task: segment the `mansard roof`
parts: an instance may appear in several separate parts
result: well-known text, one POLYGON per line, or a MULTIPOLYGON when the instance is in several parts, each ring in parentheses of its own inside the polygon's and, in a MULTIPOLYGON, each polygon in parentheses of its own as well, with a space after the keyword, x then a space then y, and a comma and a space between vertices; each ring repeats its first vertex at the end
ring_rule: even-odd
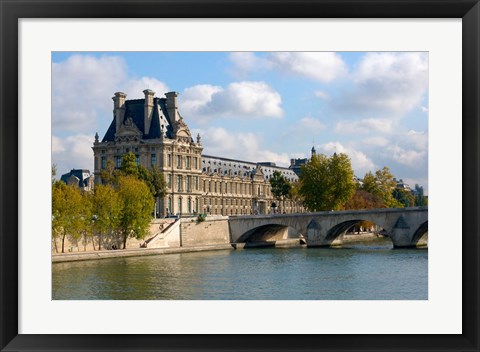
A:
POLYGON ((71 171, 61 176, 60 180, 67 184, 68 184, 68 180, 72 177, 74 177, 77 181, 78 179, 78 185, 81 187, 87 186, 89 178, 92 176, 89 170, 85 169, 72 169, 71 171))
POLYGON ((206 155, 202 155, 202 170, 206 171, 209 167, 211 172, 226 174, 230 171, 232 175, 242 177, 249 177, 256 172, 257 167, 260 167, 264 176, 265 180, 267 180, 272 176, 274 171, 279 171, 288 181, 297 181, 298 177, 292 169, 276 166, 272 163, 261 162, 257 163, 235 159, 206 155))
MULTIPOLYGON (((172 125, 166 106, 166 99, 155 97, 153 100, 153 108, 152 119, 150 129, 148 134, 145 134, 144 117, 144 109, 145 99, 125 100, 125 112, 123 122, 124 122, 131 117, 135 125, 143 134, 143 139, 153 139, 160 138, 161 134, 161 128, 162 124, 167 138, 172 138, 172 125)), ((115 116, 101 142, 112 142, 115 140, 116 126, 115 116)))

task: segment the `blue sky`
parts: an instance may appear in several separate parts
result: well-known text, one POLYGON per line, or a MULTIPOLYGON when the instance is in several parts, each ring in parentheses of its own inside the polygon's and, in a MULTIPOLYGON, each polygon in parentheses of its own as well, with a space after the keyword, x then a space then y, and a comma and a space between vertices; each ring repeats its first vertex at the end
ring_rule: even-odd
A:
POLYGON ((428 54, 415 52, 164 52, 60 52, 52 54, 52 157, 60 175, 74 168, 93 169, 93 154, 91 149, 96 131, 102 139, 113 117, 111 96, 118 91, 126 93, 128 99, 142 98, 144 88, 153 89, 158 97, 169 91, 179 91, 179 110, 193 133, 201 135, 205 154, 234 158, 250 161, 272 161, 281 166, 288 166, 291 158, 309 157, 312 144, 319 153, 330 155, 335 151, 349 154, 356 175, 362 178, 366 172, 388 166, 394 175, 413 186, 417 183, 428 189, 428 54))

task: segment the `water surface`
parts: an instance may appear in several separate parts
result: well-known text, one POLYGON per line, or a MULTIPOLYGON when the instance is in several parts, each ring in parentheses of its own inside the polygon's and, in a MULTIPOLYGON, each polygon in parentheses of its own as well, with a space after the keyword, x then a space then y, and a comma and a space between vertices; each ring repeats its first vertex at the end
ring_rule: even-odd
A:
POLYGON ((107 259, 78 262, 52 264, 52 298, 60 300, 208 300, 428 300, 428 249, 392 249, 391 241, 384 239, 367 243, 346 245, 342 248, 272 248, 186 253, 139 257, 107 259))

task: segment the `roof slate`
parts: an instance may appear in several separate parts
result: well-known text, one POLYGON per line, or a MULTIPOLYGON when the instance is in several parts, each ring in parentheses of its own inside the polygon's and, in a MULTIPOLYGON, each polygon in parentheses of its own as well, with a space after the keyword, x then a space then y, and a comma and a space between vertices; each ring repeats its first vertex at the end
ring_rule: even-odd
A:
MULTIPOLYGON (((166 128, 167 136, 170 139, 172 128, 165 102, 166 98, 154 98, 154 102, 151 126, 148 135, 145 134, 144 115, 144 107, 145 99, 125 100, 125 112, 123 122, 129 117, 131 117, 136 126, 143 134, 143 139, 153 139, 160 138, 161 134, 160 117, 158 110, 160 109, 161 113, 165 116, 164 124, 167 124, 166 128)), ((112 142, 115 140, 116 126, 115 116, 101 142, 112 142)))

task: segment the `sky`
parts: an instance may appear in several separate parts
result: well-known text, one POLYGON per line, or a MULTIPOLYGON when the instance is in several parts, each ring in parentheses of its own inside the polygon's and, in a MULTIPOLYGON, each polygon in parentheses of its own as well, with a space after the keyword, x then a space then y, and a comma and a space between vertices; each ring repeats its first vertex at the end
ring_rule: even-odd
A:
POLYGON ((422 185, 428 195, 428 53, 422 52, 53 52, 52 57, 52 160, 57 166, 58 176, 74 168, 93 169, 93 145, 95 133, 102 139, 113 118, 113 94, 118 91, 126 93, 128 99, 144 98, 143 90, 148 88, 156 92, 156 96, 163 97, 165 92, 174 91, 179 93, 179 110, 194 136, 200 133, 205 154, 256 162, 269 161, 288 168, 291 159, 309 157, 313 145, 317 152, 329 155, 342 152, 350 157, 355 175, 361 178, 367 173, 388 166, 395 177, 402 179, 413 188, 415 184, 422 185))

